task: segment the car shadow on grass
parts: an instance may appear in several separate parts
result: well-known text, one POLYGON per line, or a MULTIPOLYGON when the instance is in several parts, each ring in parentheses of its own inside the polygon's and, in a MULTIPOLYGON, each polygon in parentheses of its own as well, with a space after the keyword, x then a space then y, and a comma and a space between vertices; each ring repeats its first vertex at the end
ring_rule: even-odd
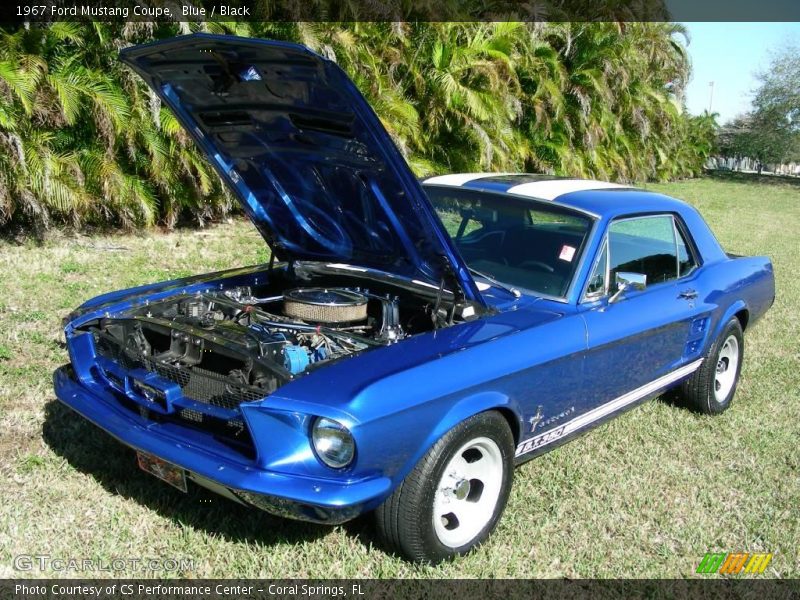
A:
POLYGON ((135 452, 54 399, 45 405, 45 416, 42 433, 45 443, 58 455, 64 458, 73 468, 92 477, 110 493, 139 503, 182 526, 187 526, 235 541, 255 542, 263 545, 292 544, 319 539, 330 531, 330 527, 275 517, 257 509, 238 504, 191 483, 186 495, 137 468, 135 452))
POLYGON ((660 402, 670 406, 691 412, 697 412, 685 396, 681 393, 680 388, 676 387, 662 392, 655 400, 656 402, 660 402))

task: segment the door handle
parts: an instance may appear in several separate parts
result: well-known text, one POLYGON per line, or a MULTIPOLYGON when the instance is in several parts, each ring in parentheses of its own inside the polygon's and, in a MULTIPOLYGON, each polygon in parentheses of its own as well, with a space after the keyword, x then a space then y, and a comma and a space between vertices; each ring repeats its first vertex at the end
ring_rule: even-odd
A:
POLYGON ((693 289, 687 289, 680 292, 678 297, 683 299, 690 300, 696 299, 698 296, 698 292, 693 289))

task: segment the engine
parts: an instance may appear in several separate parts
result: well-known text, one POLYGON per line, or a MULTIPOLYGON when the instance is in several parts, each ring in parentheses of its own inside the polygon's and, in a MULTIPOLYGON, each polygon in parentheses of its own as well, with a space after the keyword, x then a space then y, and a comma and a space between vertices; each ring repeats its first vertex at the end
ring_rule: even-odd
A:
POLYGON ((156 302, 151 302, 95 322, 85 327, 93 333, 97 352, 129 369, 142 369, 157 373, 181 384, 187 394, 225 404, 220 398, 235 397, 231 404, 271 392, 281 385, 325 363, 399 340, 407 335, 401 325, 398 297, 379 295, 357 288, 333 287, 305 287, 290 289, 279 295, 258 297, 250 287, 235 287, 190 295, 184 294, 156 302))

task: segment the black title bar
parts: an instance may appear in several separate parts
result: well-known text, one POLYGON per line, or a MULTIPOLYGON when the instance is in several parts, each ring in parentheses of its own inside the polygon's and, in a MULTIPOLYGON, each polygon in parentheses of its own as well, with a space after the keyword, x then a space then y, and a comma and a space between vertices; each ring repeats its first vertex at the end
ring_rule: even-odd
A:
POLYGON ((623 22, 704 21, 770 21, 775 22, 800 21, 800 1, 796 0, 631 0, 224 0, 0 0, 0 23, 7 25, 59 21, 97 21, 112 22, 145 21, 157 22, 256 21, 378 21, 572 21, 576 22, 609 21, 623 22))
POLYGON ((134 600, 184 599, 199 600, 255 600, 294 598, 371 600, 376 599, 398 600, 413 599, 457 598, 461 600, 504 600, 640 598, 664 599, 679 598, 749 599, 796 600, 800 595, 800 580, 717 578, 674 580, 365 580, 212 580, 190 579, 159 580, 109 579, 87 580, 68 579, 0 580, 0 598, 15 598, 21 600, 105 600, 121 598, 134 600))

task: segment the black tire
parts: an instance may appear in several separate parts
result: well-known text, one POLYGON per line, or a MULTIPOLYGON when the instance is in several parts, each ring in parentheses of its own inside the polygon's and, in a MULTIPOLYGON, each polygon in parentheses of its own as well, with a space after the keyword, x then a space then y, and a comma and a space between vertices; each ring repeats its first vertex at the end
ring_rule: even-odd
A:
POLYGON ((415 562, 435 564, 469 552, 483 542, 494 530, 505 508, 513 481, 514 439, 508 424, 502 415, 495 411, 488 411, 474 416, 458 424, 434 444, 393 493, 375 512, 378 536, 387 548, 415 562), (484 526, 480 517, 459 524, 454 512, 439 518, 439 524, 434 523, 434 506, 442 507, 452 501, 453 506, 474 512, 479 508, 477 503, 484 503, 487 509, 478 512, 490 515, 484 526), (464 473, 476 473, 469 469, 478 469, 488 473, 486 486, 480 479, 467 479, 452 476, 462 467, 451 465, 451 459, 462 465, 461 459, 453 459, 461 451, 464 473), (464 543, 454 542, 455 537, 467 535, 476 527, 481 528, 464 543), (450 545, 444 543, 437 530, 449 537, 450 545), (496 465, 503 469, 498 478, 496 465), (496 492, 496 499, 492 509, 491 504, 496 492), (457 536, 455 531, 463 526, 457 536), (479 465, 482 460, 490 461, 479 465))
POLYGON ((681 391, 686 401, 692 409, 704 414, 715 415, 720 414, 729 408, 736 391, 743 361, 744 347, 743 332, 739 320, 734 317, 726 325, 711 347, 702 364, 694 374, 682 384, 681 391), (726 374, 727 378, 721 386, 719 374, 726 374), (732 355, 736 355, 736 365, 731 364, 732 355), (717 369, 725 369, 720 373, 717 369))

